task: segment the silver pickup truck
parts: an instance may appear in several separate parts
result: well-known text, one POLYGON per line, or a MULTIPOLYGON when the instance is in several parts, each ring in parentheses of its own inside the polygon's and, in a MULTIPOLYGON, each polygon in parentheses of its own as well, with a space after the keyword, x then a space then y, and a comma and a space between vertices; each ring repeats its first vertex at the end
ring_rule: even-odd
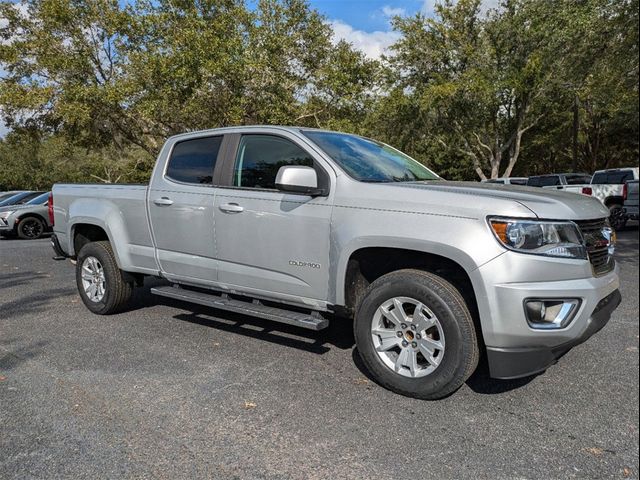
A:
POLYGON ((444 181, 429 169, 388 145, 354 135, 305 128, 256 126, 219 129, 170 137, 161 150, 149 185, 54 185, 50 207, 54 222, 53 246, 59 258, 69 257, 75 261, 78 292, 89 311, 107 315, 125 308, 134 287, 142 285, 145 276, 162 277, 170 284, 151 289, 154 294, 316 330, 325 328, 329 322, 353 318, 357 350, 366 368, 381 385, 401 394, 430 400, 451 394, 467 380, 485 354, 492 377, 506 379, 531 375, 545 370, 562 355, 603 327, 621 301, 617 269, 613 256, 615 234, 607 224, 608 210, 595 198, 532 188, 444 181))

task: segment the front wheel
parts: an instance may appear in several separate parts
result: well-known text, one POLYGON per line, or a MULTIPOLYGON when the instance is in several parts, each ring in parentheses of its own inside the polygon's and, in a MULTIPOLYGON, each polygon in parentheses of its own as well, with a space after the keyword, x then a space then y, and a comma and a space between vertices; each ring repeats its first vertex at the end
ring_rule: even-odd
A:
POLYGON ((81 299, 87 308, 94 313, 104 315, 118 312, 124 308, 131 297, 133 288, 131 283, 125 281, 122 272, 117 265, 114 253, 108 241, 90 242, 83 246, 77 256, 76 269, 76 282, 81 299))
POLYGON ((395 392, 411 397, 430 400, 442 398, 456 391, 476 369, 479 358, 479 350, 474 321, 460 292, 443 278, 431 273, 419 270, 402 270, 382 276, 370 285, 357 311, 354 325, 356 345, 365 366, 379 384, 395 392))
POLYGON ((22 239, 37 239, 41 237, 45 230, 45 226, 43 221, 36 217, 25 217, 19 221, 17 228, 18 236, 22 239))

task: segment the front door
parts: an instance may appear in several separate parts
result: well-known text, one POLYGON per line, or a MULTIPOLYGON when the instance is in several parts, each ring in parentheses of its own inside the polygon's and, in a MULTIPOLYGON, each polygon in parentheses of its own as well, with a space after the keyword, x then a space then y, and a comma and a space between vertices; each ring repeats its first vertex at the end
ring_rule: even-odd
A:
MULTIPOLYGON (((250 293, 279 293, 292 299, 304 298, 326 301, 328 293, 328 283, 331 206, 330 196, 310 196, 279 192, 275 187, 275 179, 278 169, 285 165, 304 165, 319 168, 318 161, 292 138, 263 134, 246 134, 239 138, 235 154, 228 160, 234 163, 233 170, 229 169, 230 186, 217 189, 215 204, 217 257, 219 261, 219 282, 231 286, 237 286, 250 293)), ((323 170, 324 175, 328 183, 328 174, 323 170)))

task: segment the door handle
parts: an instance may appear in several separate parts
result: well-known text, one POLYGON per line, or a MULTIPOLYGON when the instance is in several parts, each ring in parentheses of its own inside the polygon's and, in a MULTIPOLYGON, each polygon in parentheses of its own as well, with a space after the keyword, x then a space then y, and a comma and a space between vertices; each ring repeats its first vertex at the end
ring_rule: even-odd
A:
POLYGON ((229 213, 238 213, 243 212, 244 208, 236 203, 227 203, 229 204, 224 204, 219 207, 221 211, 229 213))
POLYGON ((169 206, 173 204, 174 203, 173 200, 172 200, 167 197, 162 197, 153 200, 153 203, 159 206, 169 206))

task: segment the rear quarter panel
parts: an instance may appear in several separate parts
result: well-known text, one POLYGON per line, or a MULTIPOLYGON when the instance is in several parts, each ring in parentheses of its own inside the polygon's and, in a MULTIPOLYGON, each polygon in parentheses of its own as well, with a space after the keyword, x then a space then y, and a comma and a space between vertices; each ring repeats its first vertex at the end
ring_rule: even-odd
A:
POLYGON ((70 255, 76 254, 73 243, 74 233, 77 226, 83 224, 96 225, 105 231, 114 250, 119 267, 125 271, 156 274, 158 270, 147 215, 146 201, 147 187, 143 185, 107 185, 95 184, 73 185, 54 185, 53 191, 55 223, 54 232, 58 237, 63 249, 70 255))

